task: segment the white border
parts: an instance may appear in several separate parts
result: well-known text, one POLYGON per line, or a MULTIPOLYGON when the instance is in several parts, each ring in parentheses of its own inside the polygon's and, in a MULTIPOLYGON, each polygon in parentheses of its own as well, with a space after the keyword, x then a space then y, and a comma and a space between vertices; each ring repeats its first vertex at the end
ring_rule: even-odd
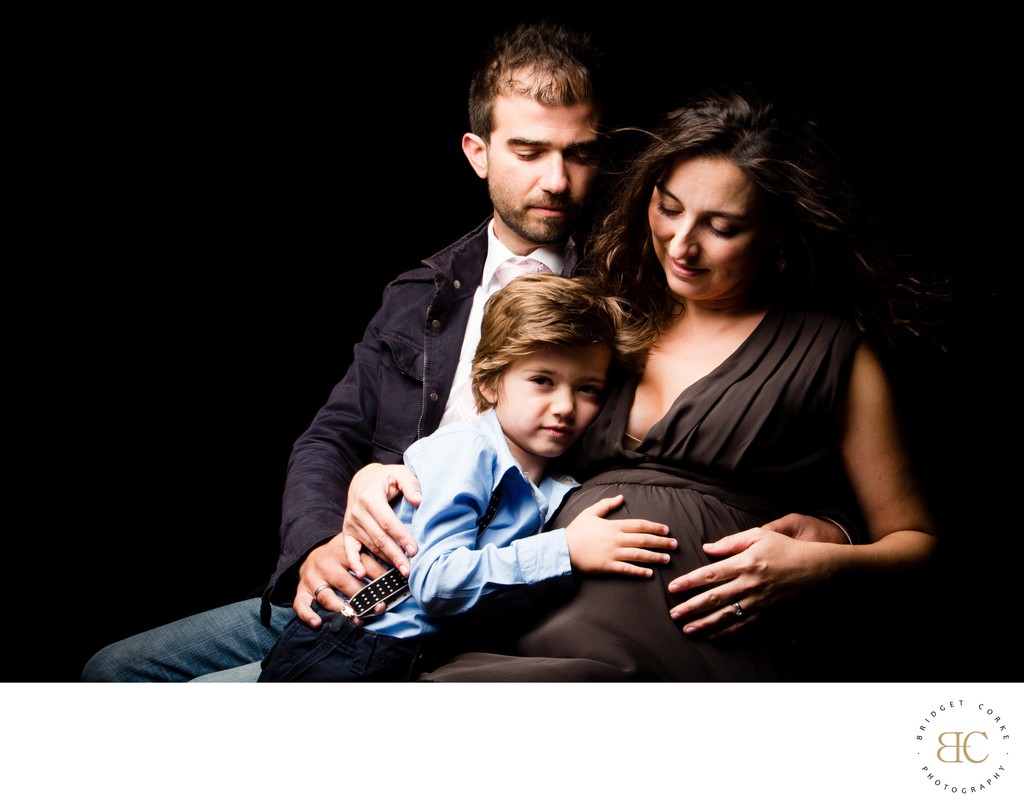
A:
POLYGON ((677 805, 757 805, 765 801, 788 806, 975 806, 1017 808, 1024 804, 1024 761, 1016 753, 1024 728, 1024 686, 1014 683, 539 685, 166 684, 112 685, 72 683, 0 685, 3 720, 0 789, 20 806, 54 805, 63 800, 106 806, 340 806, 344 808, 438 805, 446 808, 515 805, 646 806, 653 798, 677 805), (937 704, 956 698, 1000 706, 1011 734, 1006 775, 984 794, 952 796, 927 788, 922 781, 914 735, 921 718, 937 704))

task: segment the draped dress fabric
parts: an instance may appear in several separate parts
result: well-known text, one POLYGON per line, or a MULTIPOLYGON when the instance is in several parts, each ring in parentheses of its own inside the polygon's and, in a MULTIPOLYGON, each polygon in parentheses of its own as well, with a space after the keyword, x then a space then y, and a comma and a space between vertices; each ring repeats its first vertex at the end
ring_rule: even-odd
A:
POLYGON ((687 387, 635 448, 624 447, 625 431, 638 380, 632 377, 611 391, 600 416, 581 441, 578 477, 584 481, 551 523, 565 527, 584 509, 602 498, 622 493, 626 503, 609 518, 643 518, 666 523, 679 546, 668 565, 655 565, 652 579, 612 575, 582 575, 571 599, 545 603, 540 616, 522 625, 512 653, 463 653, 421 679, 434 681, 771 681, 784 678, 784 660, 794 637, 793 608, 777 607, 732 639, 688 638, 668 615, 670 607, 695 593, 668 594, 669 581, 713 560, 702 551, 702 544, 762 524, 787 513, 850 508, 853 502, 838 450, 837 416, 860 335, 852 325, 832 316, 773 307, 736 351, 711 373, 687 387))

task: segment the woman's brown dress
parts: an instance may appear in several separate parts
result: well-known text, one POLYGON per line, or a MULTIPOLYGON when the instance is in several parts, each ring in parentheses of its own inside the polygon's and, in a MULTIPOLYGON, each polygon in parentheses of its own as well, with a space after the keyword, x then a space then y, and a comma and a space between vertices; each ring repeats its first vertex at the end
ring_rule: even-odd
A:
POLYGON ((610 518, 643 518, 666 523, 679 546, 668 565, 656 565, 650 579, 609 575, 583 575, 571 598, 545 604, 543 616, 527 625, 508 654, 464 653, 420 678, 434 681, 770 681, 789 677, 788 660, 800 638, 800 599, 778 607, 731 640, 692 639, 669 616, 670 606, 693 594, 669 595, 666 586, 673 578, 713 560, 702 551, 702 544, 764 523, 787 513, 837 511, 852 516, 852 501, 838 452, 837 416, 859 335, 854 326, 831 316, 771 308, 747 340, 712 373, 688 387, 634 449, 623 448, 625 429, 637 382, 635 378, 612 391, 603 411, 581 442, 582 465, 577 474, 584 483, 551 522, 554 527, 568 525, 579 512, 604 497, 624 493, 626 503, 610 518))

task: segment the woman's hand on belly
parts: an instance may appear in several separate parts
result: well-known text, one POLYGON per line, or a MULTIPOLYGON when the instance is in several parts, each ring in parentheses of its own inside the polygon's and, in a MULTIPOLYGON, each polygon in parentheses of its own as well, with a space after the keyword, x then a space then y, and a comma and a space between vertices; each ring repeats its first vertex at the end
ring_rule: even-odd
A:
POLYGON ((668 591, 673 594, 707 588, 670 610, 670 617, 680 624, 685 635, 704 633, 712 639, 735 633, 770 612, 772 606, 790 599, 828 578, 834 570, 836 544, 798 540, 758 526, 704 545, 703 549, 709 555, 723 558, 695 569, 669 582, 668 591))

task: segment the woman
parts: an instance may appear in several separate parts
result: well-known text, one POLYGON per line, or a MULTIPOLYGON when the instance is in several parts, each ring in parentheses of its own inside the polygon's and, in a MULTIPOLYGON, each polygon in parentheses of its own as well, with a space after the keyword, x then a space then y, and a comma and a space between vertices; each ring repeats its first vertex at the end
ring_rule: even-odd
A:
POLYGON ((426 678, 434 680, 775 680, 797 675, 788 665, 800 632, 802 595, 848 572, 888 571, 919 566, 933 554, 936 529, 900 430, 892 389, 873 340, 887 336, 886 324, 912 330, 915 306, 927 297, 912 278, 894 276, 855 237, 850 196, 812 122, 786 120, 775 106, 747 89, 708 94, 670 114, 624 177, 584 267, 611 293, 630 300, 633 327, 647 346, 644 371, 614 392, 581 445, 581 486, 553 522, 562 526, 600 498, 623 493, 626 502, 617 515, 666 522, 680 549, 647 580, 585 575, 570 601, 554 605, 518 639, 513 655, 464 653, 426 678), (864 517, 867 544, 803 542, 759 527, 786 514, 844 505, 849 496, 864 517), (718 548, 705 543, 738 533, 718 548))

